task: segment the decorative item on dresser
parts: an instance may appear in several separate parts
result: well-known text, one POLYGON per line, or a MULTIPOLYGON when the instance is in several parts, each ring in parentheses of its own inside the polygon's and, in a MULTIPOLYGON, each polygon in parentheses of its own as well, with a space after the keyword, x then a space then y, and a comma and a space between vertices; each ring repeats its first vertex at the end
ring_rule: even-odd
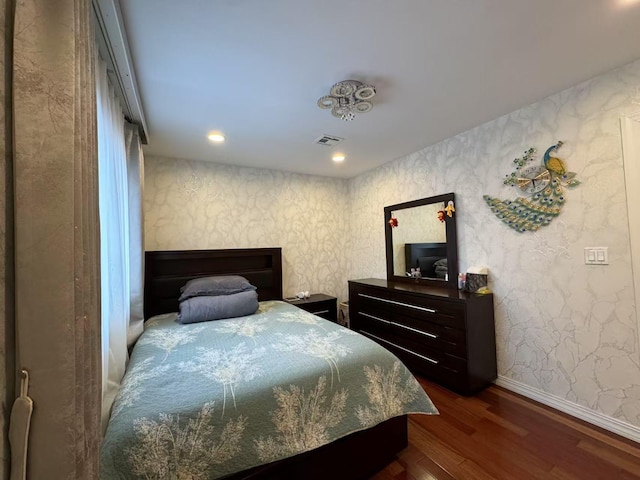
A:
POLYGON ((295 297, 291 298, 284 298, 285 301, 313 314, 337 323, 337 298, 321 293, 319 294, 312 294, 307 298, 299 298, 295 297))
POLYGON ((349 281, 350 328, 371 338, 395 353, 411 369, 460 394, 471 395, 488 386, 497 376, 493 298, 493 294, 477 295, 456 290, 409 283, 370 278, 349 281))

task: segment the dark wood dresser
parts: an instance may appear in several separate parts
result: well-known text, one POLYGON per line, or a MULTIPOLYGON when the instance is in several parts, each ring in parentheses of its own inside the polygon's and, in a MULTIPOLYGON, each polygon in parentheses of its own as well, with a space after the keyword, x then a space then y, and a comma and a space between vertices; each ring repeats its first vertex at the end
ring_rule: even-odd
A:
POLYGON ((454 290, 409 283, 370 278, 349 281, 349 303, 351 328, 367 336, 384 346, 395 354, 412 370, 459 394, 471 395, 485 388, 497 377, 493 294, 479 295, 454 290))

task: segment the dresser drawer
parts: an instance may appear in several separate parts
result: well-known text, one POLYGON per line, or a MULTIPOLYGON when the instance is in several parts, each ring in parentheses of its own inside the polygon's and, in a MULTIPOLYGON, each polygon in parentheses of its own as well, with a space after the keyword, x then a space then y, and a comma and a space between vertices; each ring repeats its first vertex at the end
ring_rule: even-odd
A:
POLYGON ((379 301, 367 296, 359 296, 358 299, 357 310, 361 312, 365 312, 372 315, 378 315, 388 320, 393 314, 396 307, 389 303, 379 301))
POLYGON ((388 301, 381 295, 376 292, 365 292, 357 292, 357 303, 361 311, 365 311, 372 314, 391 315, 397 307, 394 303, 388 301))
POLYGON ((358 317, 354 324, 358 327, 366 329, 374 328, 378 331, 383 331, 398 337, 405 337, 414 343, 458 355, 463 357, 465 350, 465 334, 464 330, 453 328, 445 327, 440 324, 402 316, 390 311, 380 310, 372 312, 364 307, 363 309, 355 313, 358 317))
POLYGON ((401 361, 412 371, 426 376, 431 379, 452 390, 466 394, 470 393, 469 389, 467 369, 467 364, 463 359, 436 352, 422 350, 418 351, 394 341, 394 338, 380 336, 364 330, 360 332, 396 354, 401 361))
POLYGON ((410 318, 406 317, 400 319, 396 314, 392 326, 392 331, 394 335, 401 336, 416 344, 423 345, 456 355, 460 356, 464 356, 466 347, 465 331, 455 328, 444 327, 438 324, 410 318))
POLYGON ((462 358, 423 346, 418 346, 412 343, 405 338, 396 336, 392 334, 384 334, 380 332, 375 332, 368 329, 363 329, 359 332, 372 339, 393 352, 405 363, 418 367, 422 370, 427 369, 429 373, 437 373, 439 377, 448 377, 452 375, 464 375, 467 367, 466 361, 462 358))
POLYGON ((464 307, 454 305, 450 303, 419 298, 419 301, 415 301, 411 302, 411 297, 402 296, 383 291, 365 291, 355 291, 359 309, 369 311, 373 313, 378 312, 393 312, 403 316, 410 316, 460 328, 464 328, 464 307))
POLYGON ((378 312, 374 315, 365 311, 360 311, 352 314, 350 319, 352 327, 357 331, 364 330, 377 335, 381 335, 385 336, 389 335, 392 330, 392 323, 388 320, 389 314, 388 312, 378 312))
POLYGON ((465 327, 464 320, 464 305, 454 302, 449 302, 445 300, 438 300, 424 297, 396 294, 394 299, 396 303, 396 307, 395 312, 402 317, 409 317, 441 324, 441 325, 453 327, 461 329, 465 327))

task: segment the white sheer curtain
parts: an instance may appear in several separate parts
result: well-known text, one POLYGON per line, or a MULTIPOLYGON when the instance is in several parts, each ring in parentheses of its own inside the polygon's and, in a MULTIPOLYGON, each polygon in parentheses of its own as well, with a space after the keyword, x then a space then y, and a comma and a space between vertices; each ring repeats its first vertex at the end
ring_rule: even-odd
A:
POLYGON ((144 161, 138 126, 125 122, 125 137, 127 156, 129 224, 129 273, 130 319, 128 327, 127 340, 128 347, 132 346, 142 332, 144 321, 143 303, 144 273, 144 224, 143 207, 144 161))
POLYGON ((121 106, 109 82, 105 62, 98 58, 96 72, 97 98, 99 190, 101 262, 102 363, 103 368, 102 381, 103 403, 102 408, 102 427, 106 427, 111 407, 124 373, 128 359, 128 347, 134 343, 142 329, 142 278, 143 264, 142 221, 142 155, 136 127, 125 122, 121 106))

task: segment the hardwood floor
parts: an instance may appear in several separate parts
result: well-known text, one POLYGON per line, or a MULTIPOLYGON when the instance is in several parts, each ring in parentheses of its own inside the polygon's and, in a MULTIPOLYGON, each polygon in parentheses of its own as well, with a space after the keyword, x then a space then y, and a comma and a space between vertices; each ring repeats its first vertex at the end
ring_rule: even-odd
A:
POLYGON ((438 416, 410 415, 409 426, 409 446, 394 461, 370 480, 527 480, 531 479, 576 480, 640 480, 640 444, 618 436, 499 387, 492 386, 474 397, 462 397, 419 377, 420 382, 440 412, 438 416))

